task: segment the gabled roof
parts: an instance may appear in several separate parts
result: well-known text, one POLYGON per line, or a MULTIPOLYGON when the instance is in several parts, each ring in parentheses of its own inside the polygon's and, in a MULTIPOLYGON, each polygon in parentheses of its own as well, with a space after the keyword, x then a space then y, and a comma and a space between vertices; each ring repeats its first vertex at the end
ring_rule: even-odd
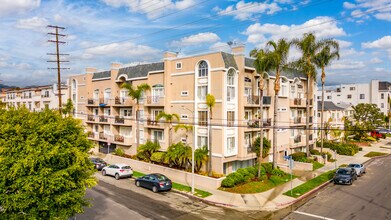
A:
POLYGON ((93 78, 92 76, 93 81, 95 79, 99 79, 111 77, 111 71, 102 71, 104 72, 99 72, 93 73, 93 78))
POLYGON ((118 77, 121 75, 126 74, 128 79, 143 77, 147 77, 148 73, 148 72, 155 71, 164 71, 164 62, 161 62, 157 63, 143 64, 139 65, 122 68, 119 69, 118 74, 116 79, 118 80, 118 77))
POLYGON ((382 81, 380 82, 379 83, 379 90, 389 90, 391 87, 391 83, 387 81, 382 81))
MULTIPOLYGON (((284 76, 288 78, 288 79, 292 79, 296 77, 301 78, 299 77, 306 78, 308 77, 305 74, 298 71, 292 70, 286 70, 281 72, 281 76, 284 76)), ((250 58, 245 58, 245 67, 254 68, 254 60, 256 59, 250 58)), ((274 71, 270 71, 267 73, 271 76, 275 76, 276 74, 276 72, 274 71)))
POLYGON ((221 53, 223 59, 224 65, 225 63, 225 68, 233 67, 234 68, 237 70, 238 70, 238 67, 235 60, 233 55, 228 53, 222 52, 221 53))
MULTIPOLYGON (((333 110, 343 110, 346 108, 340 107, 338 106, 333 103, 334 102, 328 101, 324 101, 324 111, 333 110)), ((317 108, 318 106, 318 111, 321 111, 322 107, 322 102, 320 101, 319 100, 317 104, 318 104, 317 108)))

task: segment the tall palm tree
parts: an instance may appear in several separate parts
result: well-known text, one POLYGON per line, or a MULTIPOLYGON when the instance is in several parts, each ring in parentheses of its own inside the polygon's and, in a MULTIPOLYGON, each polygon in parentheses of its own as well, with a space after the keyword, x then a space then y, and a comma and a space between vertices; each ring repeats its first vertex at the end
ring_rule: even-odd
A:
POLYGON ((322 40, 320 41, 316 40, 316 36, 312 33, 305 33, 301 39, 296 39, 292 40, 292 44, 302 53, 302 57, 298 61, 302 64, 302 68, 307 76, 306 100, 306 152, 308 157, 310 155, 309 148, 309 118, 310 112, 309 105, 309 101, 312 96, 309 89, 312 82, 316 80, 316 70, 314 62, 314 57, 323 47, 327 46, 331 46, 335 45, 335 41, 331 40, 322 40))
POLYGON ((329 66, 333 60, 338 59, 339 59, 340 55, 339 54, 339 45, 337 41, 334 41, 332 47, 333 45, 334 49, 332 52, 331 48, 331 45, 327 45, 323 47, 321 51, 316 54, 313 60, 313 61, 317 67, 318 68, 320 68, 322 72, 321 77, 322 91, 321 112, 321 152, 323 152, 323 143, 324 133, 323 129, 324 105, 324 87, 326 75, 325 72, 325 67, 329 66))
POLYGON ((288 67, 288 56, 291 43, 285 39, 281 39, 276 42, 270 40, 267 44, 267 48, 268 47, 272 49, 268 51, 267 61, 270 62, 271 68, 275 70, 276 72, 274 87, 275 94, 274 101, 274 105, 273 134, 273 169, 277 168, 277 125, 278 117, 277 119, 278 99, 278 94, 280 90, 280 76, 281 72, 288 67))
POLYGON ((140 101, 143 97, 144 93, 151 90, 151 88, 148 84, 144 83, 139 85, 135 88, 132 84, 127 83, 123 83, 121 87, 127 89, 128 91, 128 96, 132 98, 134 100, 136 100, 136 143, 136 147, 137 149, 140 143, 140 138, 139 119, 139 105, 140 101))
POLYGON ((211 176, 212 174, 212 128, 211 124, 212 116, 212 110, 215 104, 215 98, 213 95, 209 94, 207 94, 206 99, 206 105, 208 106, 209 112, 208 132, 208 142, 209 148, 208 167, 208 175, 211 176))
MULTIPOLYGON (((255 58, 254 62, 254 66, 256 70, 259 75, 259 80, 258 84, 259 92, 259 99, 260 107, 259 111, 260 111, 259 115, 260 135, 260 143, 263 143, 264 134, 263 123, 263 96, 264 84, 265 73, 270 70, 271 66, 267 56, 268 56, 268 54, 265 50, 261 49, 257 50, 258 49, 253 49, 250 53, 251 57, 255 58)), ((263 144, 260 145, 259 155, 258 174, 258 178, 260 178, 261 170, 262 155, 263 149, 263 144)))
POLYGON ((193 127, 192 125, 184 124, 178 124, 174 126, 174 130, 176 133, 179 129, 183 129, 185 130, 186 138, 186 144, 188 141, 188 133, 193 131, 193 127))
POLYGON ((172 123, 174 120, 178 121, 180 120, 178 114, 170 114, 166 113, 163 111, 164 112, 160 112, 156 117, 156 121, 160 120, 162 117, 169 125, 169 146, 171 146, 172 142, 172 123))

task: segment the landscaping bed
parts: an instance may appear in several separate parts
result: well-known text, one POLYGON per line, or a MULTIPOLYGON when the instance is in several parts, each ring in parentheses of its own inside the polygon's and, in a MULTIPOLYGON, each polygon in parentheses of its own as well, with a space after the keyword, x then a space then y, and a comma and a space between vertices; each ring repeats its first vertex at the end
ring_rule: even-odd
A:
POLYGON ((377 152, 372 151, 364 155, 366 157, 371 157, 369 158, 375 157, 389 155, 387 153, 377 152))

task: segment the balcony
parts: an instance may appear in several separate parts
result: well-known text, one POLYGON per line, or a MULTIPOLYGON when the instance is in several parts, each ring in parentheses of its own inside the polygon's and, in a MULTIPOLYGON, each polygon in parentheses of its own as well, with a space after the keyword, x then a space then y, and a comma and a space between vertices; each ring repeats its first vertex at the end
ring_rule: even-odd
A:
POLYGON ((88 132, 88 134, 87 134, 89 138, 95 138, 95 134, 92 132, 88 132))
POLYGON ((124 124, 125 120, 123 117, 117 116, 115 118, 115 123, 118 124, 124 124))
POLYGON ((302 122, 301 117, 294 117, 294 124, 301 124, 302 122))
POLYGON ((147 96, 147 102, 145 103, 146 105, 157 106, 164 106, 164 97, 160 96, 147 96))
POLYGON ((99 101, 99 105, 100 107, 104 107, 108 105, 110 105, 110 98, 100 98, 99 101))
POLYGON ((99 139, 102 140, 107 140, 107 135, 105 133, 101 132, 99 134, 99 139))
POLYGON ((299 98, 295 98, 294 101, 294 105, 301 105, 302 101, 303 100, 299 98))
POLYGON ((298 135, 294 137, 294 143, 300 143, 301 141, 301 135, 298 135))
MULTIPOLYGON (((248 95, 247 97, 247 101, 246 104, 249 105, 256 105, 258 108, 259 104, 259 96, 248 95)), ((271 96, 263 96, 263 104, 266 105, 270 105, 271 103, 271 96)))
POLYGON ((115 135, 114 137, 114 141, 117 142, 124 143, 125 138, 123 137, 125 136, 119 135, 115 135))
POLYGON ((290 102, 290 106, 295 107, 305 107, 305 99, 299 98, 294 98, 292 99, 291 97, 290 102))
POLYGON ((146 122, 147 122, 145 126, 150 127, 160 127, 159 121, 156 120, 151 118, 147 118, 146 122))
POLYGON ((309 119, 309 123, 313 123, 313 116, 310 116, 309 119))
POLYGON ((117 106, 133 106, 135 103, 133 99, 129 97, 117 97, 119 96, 115 97, 114 101, 114 105, 117 106))
POLYGON ((245 147, 248 154, 249 153, 254 153, 254 149, 252 145, 247 146, 245 147))
MULTIPOLYGON (((248 121, 247 124, 249 128, 259 128, 259 120, 250 120, 252 121, 248 121)), ((266 127, 271 126, 271 118, 270 118, 265 119, 264 117, 263 122, 263 126, 266 127)))
POLYGON ((93 115, 88 115, 87 117, 87 121, 91 122, 95 122, 95 116, 93 115))
POLYGON ((99 116, 99 122, 106 123, 108 123, 108 118, 105 116, 99 116))
POLYGON ((94 105, 95 104, 95 100, 91 98, 90 97, 87 101, 87 105, 94 105))

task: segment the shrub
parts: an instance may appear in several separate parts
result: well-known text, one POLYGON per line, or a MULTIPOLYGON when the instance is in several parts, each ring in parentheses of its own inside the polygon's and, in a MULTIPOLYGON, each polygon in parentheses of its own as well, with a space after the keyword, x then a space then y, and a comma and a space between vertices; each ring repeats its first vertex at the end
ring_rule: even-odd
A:
MULTIPOLYGON (((263 163, 262 166, 264 168, 265 172, 265 174, 271 174, 272 170, 273 170, 272 167, 272 163, 263 163)), ((262 173, 262 170, 261 171, 262 173)))
POLYGON ((324 156, 322 155, 327 155, 327 159, 329 162, 332 158, 332 154, 329 152, 322 152, 321 155, 324 156))
POLYGON ((369 136, 365 138, 365 141, 369 141, 373 142, 377 140, 376 138, 369 136))
POLYGON ((255 176, 246 169, 245 168, 241 168, 236 171, 236 172, 240 173, 243 177, 243 181, 244 180, 243 182, 248 182, 249 181, 255 177, 255 176))
POLYGON ((157 163, 163 163, 167 164, 168 162, 165 157, 166 153, 167 152, 154 152, 151 157, 150 160, 157 163))
POLYGON ((321 155, 319 151, 315 149, 311 149, 310 152, 312 155, 321 155))
POLYGON ((287 174, 283 171, 279 169, 275 169, 273 170, 272 170, 271 174, 277 176, 281 177, 287 174))
POLYGON ((234 186, 235 186, 235 182, 233 178, 229 178, 228 176, 222 181, 221 186, 224 187, 230 188, 234 186))
POLYGON ((146 140, 148 141, 144 144, 141 144, 137 150, 137 157, 142 160, 146 161, 150 161, 152 154, 160 149, 160 145, 159 142, 153 142, 150 140, 146 140))
MULTIPOLYGON (((254 174, 254 177, 258 175, 258 168, 253 166, 249 166, 251 167, 247 167, 246 170, 252 174, 253 176, 254 174)), ((261 172, 262 174, 262 171, 261 172)))
POLYGON ((226 177, 228 178, 232 178, 234 180, 235 184, 236 185, 240 183, 244 182, 244 178, 242 174, 238 172, 235 172, 230 174, 226 177))
POLYGON ((294 153, 290 155, 294 161, 299 161, 306 160, 306 156, 307 157, 305 152, 296 152, 298 153, 294 153))
POLYGON ((113 153, 114 154, 118 156, 119 156, 123 157, 125 154, 124 150, 120 148, 116 148, 113 153))

